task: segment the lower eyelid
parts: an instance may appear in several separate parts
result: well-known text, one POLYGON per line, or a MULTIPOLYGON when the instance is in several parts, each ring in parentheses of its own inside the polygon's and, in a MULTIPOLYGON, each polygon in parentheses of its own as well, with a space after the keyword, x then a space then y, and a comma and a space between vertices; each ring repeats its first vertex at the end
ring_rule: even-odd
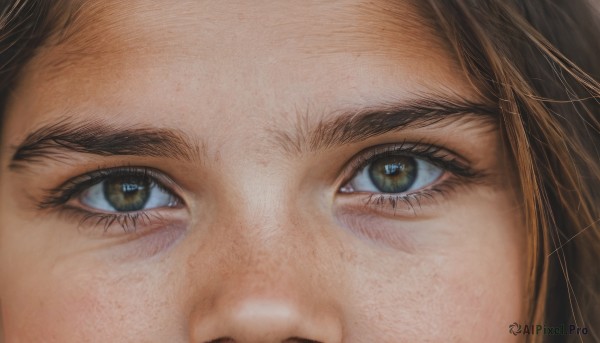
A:
POLYGON ((57 209, 59 214, 65 217, 65 219, 77 222, 78 231, 90 236, 108 237, 115 236, 122 236, 130 234, 137 234, 159 230, 164 227, 170 226, 176 222, 178 223, 187 222, 187 212, 183 210, 182 206, 134 212, 116 213, 93 212, 74 206, 65 205, 65 206, 57 209))
POLYGON ((460 187, 469 185, 468 180, 464 180, 450 175, 451 176, 442 176, 443 179, 437 182, 434 186, 413 192, 402 194, 368 193, 369 192, 339 193, 337 206, 348 208, 348 210, 359 213, 371 213, 375 215, 393 218, 394 219, 422 219, 438 215, 440 215, 439 208, 445 201, 449 201, 454 193, 458 191, 460 187))

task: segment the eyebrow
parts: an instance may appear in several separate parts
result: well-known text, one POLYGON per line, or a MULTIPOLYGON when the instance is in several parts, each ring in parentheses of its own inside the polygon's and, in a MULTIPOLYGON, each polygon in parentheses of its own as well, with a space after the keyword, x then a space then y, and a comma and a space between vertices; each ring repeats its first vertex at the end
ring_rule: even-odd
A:
POLYGON ((70 119, 64 119, 57 123, 43 126, 27 136, 22 143, 17 146, 9 164, 9 170, 18 170, 27 165, 43 162, 45 160, 59 160, 68 158, 68 153, 82 153, 103 156, 128 155, 171 158, 189 161, 196 159, 200 159, 203 151, 202 145, 194 142, 181 131, 172 129, 147 127, 124 127, 100 121, 94 121, 83 123, 74 122, 70 119))
POLYGON ((346 112, 340 115, 331 115, 332 119, 320 121, 312 128, 306 128, 310 122, 310 111, 300 114, 295 126, 292 130, 274 130, 276 144, 289 153, 297 153, 310 152, 359 142, 388 133, 413 128, 431 127, 437 125, 444 125, 463 119, 470 119, 470 124, 481 127, 497 128, 500 116, 497 107, 491 104, 481 103, 460 99, 433 97, 423 97, 398 104, 392 104, 374 107, 368 107, 355 111, 346 112))
MULTIPOLYGON (((332 114, 332 119, 319 121, 313 128, 307 128, 305 124, 310 122, 310 113, 304 113, 292 130, 271 129, 278 147, 289 153, 301 153, 307 151, 315 151, 359 142, 377 136, 411 127, 426 127, 471 116, 478 120, 477 125, 487 122, 495 125, 499 117, 495 108, 489 105, 461 100, 438 100, 422 98, 413 101, 376 107, 372 107, 332 114)), ((77 123, 69 119, 65 119, 57 123, 44 126, 31 133, 16 148, 9 165, 10 170, 18 170, 26 166, 48 160, 59 160, 68 157, 68 153, 82 153, 103 156, 128 155, 171 158, 189 161, 204 159, 206 155, 202 145, 192 141, 185 133, 175 129, 144 127, 122 127, 100 121, 77 123)))

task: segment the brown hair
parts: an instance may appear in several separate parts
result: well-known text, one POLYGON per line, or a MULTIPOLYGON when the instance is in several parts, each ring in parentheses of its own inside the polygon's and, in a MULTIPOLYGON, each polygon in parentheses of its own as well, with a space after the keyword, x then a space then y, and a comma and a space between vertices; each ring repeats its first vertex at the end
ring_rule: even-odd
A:
MULTIPOLYGON (((528 307, 526 317, 529 324, 562 325, 575 324, 589 329, 587 337, 568 336, 573 341, 585 338, 600 341, 600 275, 591 268, 600 261, 600 152, 600 84, 596 81, 600 76, 600 36, 598 10, 584 0, 431 0, 417 2, 423 16, 431 20, 446 39, 473 84, 485 98, 497 105, 502 117, 501 130, 505 144, 511 151, 519 181, 527 230, 523 235, 530 243, 528 307)), ((10 92, 18 80, 19 71, 51 33, 69 22, 68 11, 57 9, 59 1, 31 0, 14 0, 0 2, 0 119, 10 92)), ((527 336, 531 340, 551 339, 553 337, 527 336)))
MULTIPOLYGON (((439 26, 471 81, 486 98, 497 103, 502 118, 501 129, 505 145, 510 148, 519 178, 527 230, 523 234, 530 242, 528 323, 555 326, 575 324, 590 329, 586 337, 569 336, 573 342, 586 338, 600 342, 600 274, 592 268, 600 259, 600 152, 600 85, 596 80, 600 74, 600 30, 597 9, 584 1, 549 0, 531 1, 503 0, 461 0, 441 1, 429 0, 427 12, 433 13, 439 26)), ((530 340, 549 340, 553 337, 529 336, 530 340)), ((564 336, 554 338, 566 342, 564 336)))

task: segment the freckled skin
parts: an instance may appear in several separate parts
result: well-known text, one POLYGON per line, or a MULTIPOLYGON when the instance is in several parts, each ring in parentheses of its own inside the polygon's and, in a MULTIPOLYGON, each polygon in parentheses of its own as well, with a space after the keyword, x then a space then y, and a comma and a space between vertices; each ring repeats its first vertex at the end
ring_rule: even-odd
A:
POLYGON ((28 65, 8 107, 3 127, 0 181, 0 294, 5 342, 203 342, 227 337, 236 342, 281 342, 291 338, 330 342, 517 342, 508 332, 508 324, 522 319, 525 282, 525 248, 517 198, 495 132, 460 129, 459 123, 434 130, 424 128, 395 133, 339 149, 291 156, 273 148, 272 128, 287 128, 298 121, 299 112, 316 121, 331 109, 408 97, 416 93, 454 92, 467 99, 476 96, 454 61, 409 6, 397 1, 392 10, 407 15, 390 20, 381 8, 392 6, 382 2, 374 9, 356 0, 325 2, 215 2, 107 1, 83 8, 80 23, 94 23, 60 45, 46 48, 28 65), (380 216, 364 210, 339 195, 338 171, 358 152, 372 145, 425 138, 449 145, 476 161, 477 167, 490 171, 495 181, 458 187, 435 203, 424 203, 417 218, 380 216), (127 236, 115 228, 107 238, 93 228, 78 227, 78 219, 35 211, 24 190, 35 198, 41 192, 100 165, 147 165, 169 174, 182 188, 185 208, 172 211, 171 223, 127 236), (68 116, 84 120, 101 118, 117 124, 147 123, 181 130, 202 140, 208 160, 188 163, 165 161, 158 158, 75 156, 68 163, 47 163, 20 175, 8 171, 8 147, 41 124, 68 116), (68 58, 70 63, 59 71, 44 67, 68 58), (70 53, 89 49, 88 54, 70 53))

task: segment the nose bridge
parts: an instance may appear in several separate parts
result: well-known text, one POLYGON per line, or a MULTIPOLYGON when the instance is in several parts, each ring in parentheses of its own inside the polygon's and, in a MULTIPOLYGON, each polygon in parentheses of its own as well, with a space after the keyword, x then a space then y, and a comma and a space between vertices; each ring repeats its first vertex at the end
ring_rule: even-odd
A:
POLYGON ((290 342, 341 342, 341 319, 336 309, 335 302, 329 295, 320 276, 319 268, 311 258, 304 259, 297 249, 286 250, 285 246, 276 246, 286 241, 275 239, 265 246, 256 248, 257 242, 251 238, 249 242, 244 242, 241 248, 243 252, 227 255, 216 268, 219 272, 211 278, 210 294, 203 294, 194 308, 190 318, 190 334, 193 342, 213 342, 221 340, 225 342, 290 342))
POLYGON ((304 261, 318 259, 317 255, 319 243, 322 238, 313 217, 300 210, 302 207, 297 197, 297 190, 292 181, 282 176, 260 174, 261 168, 254 168, 253 172, 246 175, 235 190, 226 195, 223 203, 230 204, 219 211, 215 225, 211 230, 216 234, 225 236, 226 240, 225 244, 231 248, 237 257, 236 263, 240 263, 248 271, 252 270, 256 273, 263 273, 265 268, 271 275, 278 268, 285 266, 289 270, 302 267, 299 255, 304 261))
POLYGON ((228 216, 220 215, 213 232, 218 246, 218 258, 211 257, 213 273, 210 277, 210 287, 203 287, 204 294, 197 294, 190 319, 190 334, 192 342, 329 342, 336 343, 341 341, 341 319, 336 308, 335 299, 331 298, 327 287, 324 258, 319 256, 317 231, 310 229, 310 220, 303 222, 298 214, 290 209, 291 204, 286 204, 280 192, 266 194, 260 201, 245 202, 228 216))

